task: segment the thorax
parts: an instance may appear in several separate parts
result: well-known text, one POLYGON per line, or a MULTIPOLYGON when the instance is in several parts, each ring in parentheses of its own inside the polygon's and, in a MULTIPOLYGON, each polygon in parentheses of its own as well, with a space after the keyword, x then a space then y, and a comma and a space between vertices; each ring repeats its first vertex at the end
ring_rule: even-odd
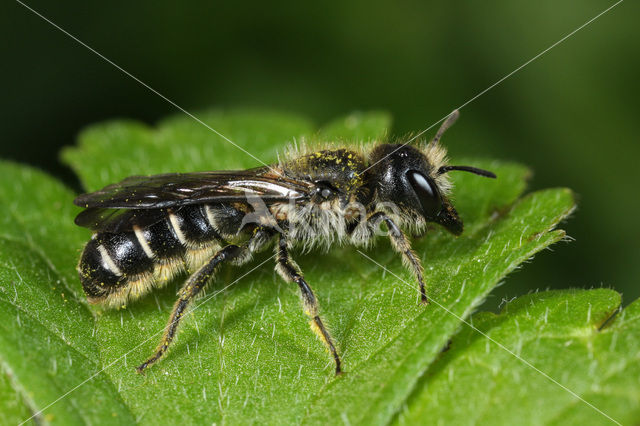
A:
POLYGON ((271 206, 271 212, 277 220, 285 226, 290 239, 294 245, 301 245, 308 249, 319 246, 327 248, 334 244, 349 243, 351 230, 368 215, 371 193, 363 178, 366 162, 363 156, 356 151, 345 149, 329 149, 312 152, 282 163, 283 172, 289 177, 310 181, 317 185, 318 191, 305 203, 281 203, 271 206), (331 196, 327 198, 322 197, 322 188, 331 189, 331 196))

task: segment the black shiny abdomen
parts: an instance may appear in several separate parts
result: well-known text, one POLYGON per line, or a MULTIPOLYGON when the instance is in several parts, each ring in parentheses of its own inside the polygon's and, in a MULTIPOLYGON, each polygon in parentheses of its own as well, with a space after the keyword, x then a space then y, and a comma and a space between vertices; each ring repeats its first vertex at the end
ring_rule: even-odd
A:
POLYGON ((98 248, 100 244, 95 237, 87 243, 82 254, 78 269, 85 293, 92 299, 99 299, 104 297, 111 292, 121 287, 126 284, 124 277, 115 274, 104 262, 101 254, 98 248))
POLYGON ((206 215, 205 206, 189 206, 179 210, 175 213, 180 225, 182 231, 187 239, 192 242, 201 243, 209 241, 213 239, 221 240, 221 238, 217 231, 211 226, 206 215))
POLYGON ((160 261, 173 258, 184 255, 186 251, 186 247, 181 244, 168 218, 168 217, 163 220, 144 229, 143 232, 144 236, 155 256, 160 261))
POLYGON ((220 233, 227 235, 237 234, 244 218, 246 213, 232 206, 224 204, 214 204, 209 207, 217 212, 217 226, 220 233))
MULTIPOLYGON (((99 232, 85 246, 78 268, 84 291, 92 302, 102 302, 111 295, 122 290, 134 279, 151 279, 156 265, 184 261, 187 250, 215 243, 223 243, 223 239, 208 219, 204 204, 183 207, 167 213, 164 219, 138 230, 147 245, 147 250, 142 246, 134 229, 120 233, 99 232), (179 227, 180 235, 176 230, 169 217, 170 213, 175 215, 175 221, 179 227)), ((216 213, 217 227, 227 227, 237 223, 235 229, 224 229, 224 233, 235 234, 244 213, 232 207, 217 204, 210 206, 216 213)))
POLYGON ((119 234, 101 233, 96 236, 96 240, 105 247, 109 255, 117 267, 127 276, 140 274, 149 271, 153 266, 153 259, 149 258, 145 253, 133 232, 128 232, 119 234))

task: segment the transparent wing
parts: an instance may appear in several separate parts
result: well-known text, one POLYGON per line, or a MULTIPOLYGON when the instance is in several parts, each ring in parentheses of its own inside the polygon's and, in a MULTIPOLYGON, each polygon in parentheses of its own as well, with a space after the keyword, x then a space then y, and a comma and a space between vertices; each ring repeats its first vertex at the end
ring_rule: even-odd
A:
POLYGON ((118 183, 110 185, 98 191, 78 196, 73 203, 84 208, 96 207, 105 208, 150 209, 163 208, 210 202, 229 202, 246 200, 247 193, 259 196, 266 200, 282 200, 303 198, 308 196, 312 186, 310 182, 279 176, 265 168, 251 170, 218 172, 178 173, 144 176, 135 176, 129 177, 118 183))
POLYGON ((129 231, 136 225, 142 228, 152 225, 167 217, 167 213, 166 209, 118 209, 90 207, 82 212, 76 217, 75 222, 77 225, 91 229, 95 231, 111 232, 116 233, 129 231))
POLYGON ((81 195, 74 200, 75 204, 86 209, 77 216, 75 221, 77 225, 96 230, 115 232, 128 224, 129 227, 136 224, 142 227, 152 224, 163 218, 167 208, 175 209, 187 205, 224 202, 247 202, 247 196, 257 196, 266 202, 284 201, 309 198, 313 186, 311 182, 293 179, 278 175, 266 167, 247 170, 235 171, 184 173, 177 173, 146 176, 132 176, 95 192, 81 195))

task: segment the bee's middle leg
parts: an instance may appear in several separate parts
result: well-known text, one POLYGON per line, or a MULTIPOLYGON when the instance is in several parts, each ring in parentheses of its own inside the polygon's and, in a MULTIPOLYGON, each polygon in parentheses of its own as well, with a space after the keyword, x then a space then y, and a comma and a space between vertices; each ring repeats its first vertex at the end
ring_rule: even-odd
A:
POLYGON ((280 234, 277 248, 277 260, 276 269, 286 282, 294 282, 299 285, 303 301, 304 313, 311 318, 310 322, 312 329, 320 338, 324 342, 334 359, 335 363, 335 371, 336 375, 342 374, 341 361, 334 344, 331 336, 319 315, 318 308, 318 302, 311 288, 304 279, 297 264, 291 258, 288 251, 285 237, 280 234))

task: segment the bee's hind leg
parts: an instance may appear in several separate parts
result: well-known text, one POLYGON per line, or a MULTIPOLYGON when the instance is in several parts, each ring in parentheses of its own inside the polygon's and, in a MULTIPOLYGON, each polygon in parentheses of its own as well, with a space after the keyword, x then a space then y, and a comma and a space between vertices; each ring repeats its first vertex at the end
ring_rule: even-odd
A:
POLYGON ((189 277, 179 292, 179 297, 175 304, 162 338, 153 356, 136 368, 138 373, 142 373, 147 368, 159 360, 166 352, 174 338, 180 322, 187 312, 188 308, 211 279, 217 267, 223 262, 235 261, 242 263, 248 259, 252 253, 258 251, 272 240, 274 231, 267 227, 257 227, 254 231, 252 237, 241 246, 233 245, 228 245, 221 249, 209 260, 189 277))
POLYGON ((136 372, 140 373, 160 359, 166 352, 169 346, 174 338, 180 322, 186 313, 189 306, 212 277, 218 265, 224 261, 229 261, 234 259, 242 253, 244 248, 236 245, 228 245, 216 253, 212 258, 189 277, 182 288, 179 293, 179 297, 175 304, 169 321, 167 325, 162 338, 154 354, 143 363, 136 368, 136 372))
POLYGON ((332 338, 319 315, 318 308, 318 302, 311 288, 304 279, 297 264, 291 258, 288 251, 285 237, 280 234, 277 248, 277 260, 276 269, 286 282, 295 282, 299 287, 301 292, 305 314, 311 318, 310 324, 312 329, 320 338, 324 342, 334 359, 335 363, 335 371, 336 375, 342 374, 341 361, 334 344, 332 338))

